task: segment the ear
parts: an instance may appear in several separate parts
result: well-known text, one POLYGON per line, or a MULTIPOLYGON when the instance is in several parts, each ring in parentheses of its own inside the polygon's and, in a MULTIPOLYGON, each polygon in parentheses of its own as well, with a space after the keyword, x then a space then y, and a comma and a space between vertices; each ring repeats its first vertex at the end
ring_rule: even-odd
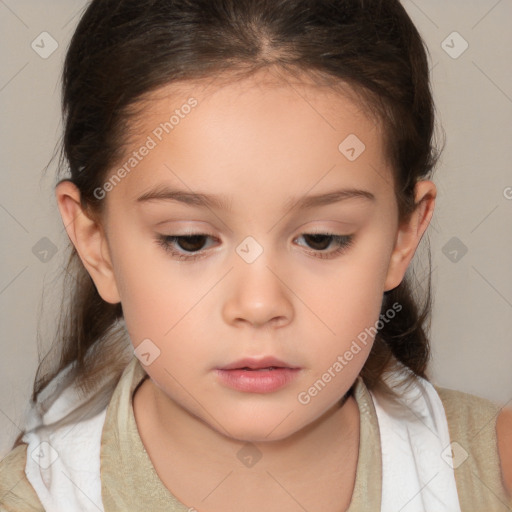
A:
POLYGON ((415 209, 411 214, 409 219, 403 223, 399 225, 394 249, 391 255, 388 271, 386 278, 384 291, 392 290, 400 284, 412 259, 424 233, 430 222, 434 211, 436 192, 435 184, 432 181, 424 180, 418 182, 415 187, 415 209))
POLYGON ((82 207, 80 201, 80 191, 70 180, 63 180, 57 184, 55 191, 58 206, 67 234, 75 247, 82 262, 96 286, 98 292, 105 302, 114 304, 120 302, 120 297, 115 280, 111 259, 105 234, 102 226, 98 219, 93 219, 82 207))

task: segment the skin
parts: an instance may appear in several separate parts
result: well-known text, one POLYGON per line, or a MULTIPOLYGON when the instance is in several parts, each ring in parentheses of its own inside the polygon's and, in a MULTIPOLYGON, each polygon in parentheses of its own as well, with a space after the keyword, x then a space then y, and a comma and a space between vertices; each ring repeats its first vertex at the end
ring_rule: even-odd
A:
POLYGON ((500 457, 500 461, 503 481, 504 485, 512 504, 512 408, 503 408, 497 417, 496 428, 498 451, 500 457))
MULTIPOLYGON (((134 396, 134 413, 141 438, 163 483, 184 503, 202 510, 258 510, 337 510, 349 504, 354 484, 359 442, 359 411, 352 396, 340 407, 340 400, 353 384, 368 357, 373 339, 305 406, 297 399, 348 349, 359 334, 379 320, 383 293, 399 285, 433 214, 437 187, 430 181, 418 181, 415 191, 416 209, 408 221, 399 225, 392 171, 384 156, 382 131, 350 98, 312 84, 271 81, 259 75, 243 82, 219 86, 162 89, 146 107, 143 119, 139 119, 129 151, 139 148, 156 126, 193 96, 199 103, 104 199, 106 211, 101 220, 80 209, 80 194, 73 184, 64 180, 55 188, 58 205, 69 236, 105 302, 122 303, 126 324, 134 349, 148 337, 161 354, 145 369, 149 376, 134 396), (222 385, 213 370, 246 356, 259 357, 268 354, 302 368, 295 380, 277 392, 262 394, 237 391, 222 385), (232 211, 203 208, 166 200, 137 205, 136 198, 159 182, 190 191, 226 195, 232 211), (154 234, 183 235, 187 229, 214 237, 205 241, 204 256, 196 261, 179 261, 154 242, 154 234), (374 193, 375 201, 355 197, 309 210, 295 211, 284 207, 287 201, 349 187, 374 193), (303 235, 313 231, 355 236, 353 246, 329 259, 321 259, 303 235), (349 134, 355 134, 367 147, 352 163, 337 148, 349 134), (254 238, 264 251, 253 263, 247 263, 235 250, 248 235, 254 238), (263 457, 251 468, 242 465, 236 453, 249 442, 263 457)), ((324 252, 333 252, 336 245, 327 240, 324 252)))

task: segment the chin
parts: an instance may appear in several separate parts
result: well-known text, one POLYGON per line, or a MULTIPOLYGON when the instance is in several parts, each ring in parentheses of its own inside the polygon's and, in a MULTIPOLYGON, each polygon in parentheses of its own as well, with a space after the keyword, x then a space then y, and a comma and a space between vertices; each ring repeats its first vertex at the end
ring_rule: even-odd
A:
POLYGON ((291 436, 295 432, 280 432, 280 434, 276 434, 273 432, 269 435, 272 429, 265 430, 261 429, 255 429, 254 426, 247 426, 247 428, 241 428, 235 431, 230 430, 230 438, 245 443, 253 443, 255 444, 266 443, 284 440, 291 436))
POLYGON ((222 424, 228 432, 222 431, 223 434, 232 439, 243 442, 258 443, 262 443, 276 441, 280 441, 288 438, 300 430, 300 426, 292 425, 285 420, 286 414, 281 413, 273 415, 268 414, 266 415, 247 416, 241 417, 236 420, 232 418, 231 421, 223 421, 222 424))

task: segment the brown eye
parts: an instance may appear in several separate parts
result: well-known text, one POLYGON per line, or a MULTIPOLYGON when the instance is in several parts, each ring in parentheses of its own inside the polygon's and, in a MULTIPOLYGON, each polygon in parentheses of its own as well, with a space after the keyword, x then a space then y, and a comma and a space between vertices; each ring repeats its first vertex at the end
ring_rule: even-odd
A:
POLYGON ((303 236, 307 242, 309 246, 316 250, 324 250, 329 247, 333 237, 331 235, 319 234, 307 234, 303 236))
POLYGON ((330 233, 310 233, 301 235, 304 239, 309 247, 313 249, 312 254, 317 257, 325 259, 332 258, 345 252, 353 243, 354 235, 338 235, 330 233), (326 249, 333 244, 335 248, 331 251, 326 251, 326 249))
POLYGON ((203 256, 204 254, 203 248, 204 248, 206 239, 213 239, 213 237, 206 234, 180 235, 164 235, 158 234, 156 237, 157 244, 164 248, 164 250, 180 260, 193 260, 203 256))
POLYGON ((204 247, 206 235, 195 235, 191 236, 184 236, 170 237, 177 242, 178 246, 185 251, 189 252, 193 252, 201 250, 204 247))

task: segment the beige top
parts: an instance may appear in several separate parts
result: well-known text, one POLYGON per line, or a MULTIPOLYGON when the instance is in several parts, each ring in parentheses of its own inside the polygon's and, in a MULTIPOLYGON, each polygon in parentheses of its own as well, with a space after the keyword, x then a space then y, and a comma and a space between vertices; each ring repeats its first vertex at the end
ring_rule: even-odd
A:
MULTIPOLYGON (((148 374, 135 356, 124 372, 114 392, 108 408, 102 435, 101 454, 102 496, 105 512, 145 510, 175 512, 189 512, 191 505, 182 504, 161 482, 143 445, 137 429, 132 404, 133 392, 148 374)), ((451 440, 458 443, 454 448, 457 453, 456 460, 462 460, 460 448, 469 455, 455 470, 455 478, 462 512, 504 512, 512 510, 512 499, 508 498, 502 480, 497 446, 495 424, 500 407, 491 401, 467 393, 434 386, 442 401, 446 412, 451 440)), ((360 410, 360 438, 359 453, 354 491, 348 512, 365 511, 380 511, 381 499, 381 448, 377 416, 371 397, 361 377, 357 377, 353 387, 354 397, 360 410)), ((24 472, 27 444, 20 444, 0 462, 0 511, 16 512, 45 511, 24 472)))

